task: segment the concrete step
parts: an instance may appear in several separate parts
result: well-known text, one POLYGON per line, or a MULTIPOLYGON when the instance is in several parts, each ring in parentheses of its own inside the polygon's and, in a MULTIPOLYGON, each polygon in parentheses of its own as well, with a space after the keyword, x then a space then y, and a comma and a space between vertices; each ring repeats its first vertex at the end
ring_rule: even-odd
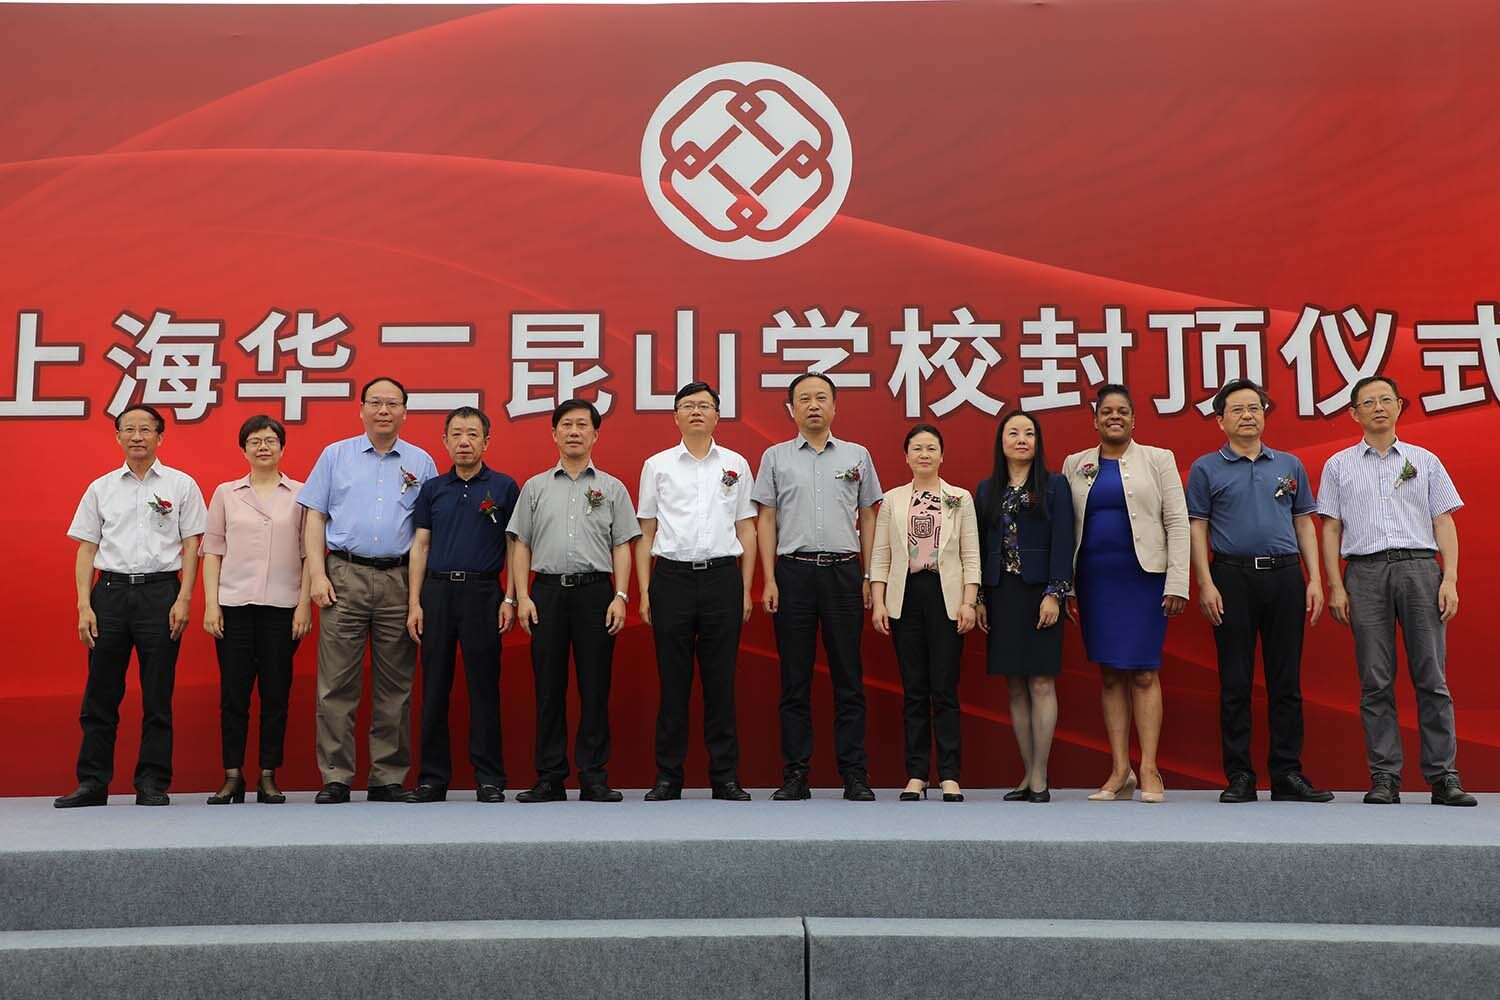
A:
POLYGON ((1409 1000, 1500 996, 1500 928, 1336 924, 1075 920, 927 920, 807 918, 810 1000, 868 1000, 875 997, 909 1000, 1078 1000, 1097 997, 1115 1000, 1409 1000))
POLYGON ((324 1000, 409 1000, 416 997, 492 998, 550 1000, 557 998, 647 997, 665 1000, 702 1000, 707 997, 741 1000, 802 1000, 805 996, 805 937, 800 919, 697 921, 613 920, 583 921, 481 921, 146 927, 0 933, 0 994, 8 1000, 95 997, 126 1000, 198 1000, 207 996, 248 1000, 314 997, 324 1000))

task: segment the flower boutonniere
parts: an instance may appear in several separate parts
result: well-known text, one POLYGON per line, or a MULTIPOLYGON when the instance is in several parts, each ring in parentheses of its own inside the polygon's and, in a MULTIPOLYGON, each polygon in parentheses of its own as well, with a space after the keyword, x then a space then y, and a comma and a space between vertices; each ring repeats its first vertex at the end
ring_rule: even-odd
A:
POLYGON ((403 494, 411 488, 420 485, 417 477, 403 467, 399 467, 402 485, 401 492, 403 494))
POLYGON ((1079 468, 1079 473, 1085 481, 1088 487, 1091 488, 1097 477, 1099 469, 1095 463, 1086 463, 1079 468))
POLYGON ((1284 496, 1295 497, 1298 488, 1294 477, 1286 475, 1279 478, 1277 482, 1277 486, 1274 495, 1274 499, 1279 499, 1284 496))
POLYGON ((478 509, 480 513, 488 517, 492 523, 498 524, 497 515, 497 504, 488 490, 484 499, 479 505, 478 509))
POLYGON ((1393 488, 1400 488, 1403 484, 1416 478, 1417 474, 1417 470, 1409 460, 1405 460, 1393 488))
POLYGON ((860 466, 854 466, 835 473, 835 479, 846 482, 853 483, 860 483, 862 478, 860 466))
POLYGON ((944 494, 942 498, 944 506, 949 510, 955 511, 961 508, 962 504, 962 497, 954 495, 944 494))
POLYGON ((586 515, 601 506, 605 498, 603 492, 594 488, 590 488, 585 491, 584 497, 586 501, 587 505, 586 515))
POLYGON ((724 494, 726 496, 730 495, 737 484, 739 477, 739 472, 732 470, 727 469, 723 470, 720 482, 723 488, 724 494))
POLYGON ((170 501, 160 497, 159 495, 153 494, 153 499, 147 502, 148 506, 160 517, 165 518, 171 513, 173 506, 170 501))

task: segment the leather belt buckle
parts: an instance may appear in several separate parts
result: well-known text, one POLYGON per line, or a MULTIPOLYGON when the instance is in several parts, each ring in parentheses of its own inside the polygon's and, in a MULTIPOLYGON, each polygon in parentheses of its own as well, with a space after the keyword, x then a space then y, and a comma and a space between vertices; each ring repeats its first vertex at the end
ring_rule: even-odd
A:
POLYGON ((824 552, 818 552, 813 560, 818 567, 828 567, 834 565, 835 561, 830 553, 824 552))
POLYGON ((709 568, 709 560, 698 560, 690 563, 690 568, 695 571, 701 571, 709 568))
POLYGON ((146 582, 147 574, 129 574, 127 579, 128 585, 140 585, 146 582))
POLYGON ((1258 556, 1253 558, 1253 568, 1258 571, 1263 570, 1270 570, 1275 568, 1275 557, 1271 556, 1258 556))
POLYGON ((465 571, 455 571, 448 574, 450 581, 455 582, 466 582, 467 574, 465 571))
POLYGON ((560 585, 564 588, 572 588, 578 586, 577 574, 560 574, 559 579, 560 585))

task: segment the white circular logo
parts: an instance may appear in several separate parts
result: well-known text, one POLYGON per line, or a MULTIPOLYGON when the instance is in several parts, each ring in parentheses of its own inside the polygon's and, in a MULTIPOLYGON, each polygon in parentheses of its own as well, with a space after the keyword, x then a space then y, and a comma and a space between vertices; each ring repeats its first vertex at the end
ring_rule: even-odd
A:
POLYGON ((836 107, 820 89, 799 74, 778 66, 755 62, 735 62, 704 69, 675 86, 657 107, 646 128, 641 151, 642 180, 651 205, 667 227, 687 244, 716 257, 752 261, 778 256, 800 247, 822 231, 837 213, 848 190, 852 167, 852 151, 847 128, 836 107))

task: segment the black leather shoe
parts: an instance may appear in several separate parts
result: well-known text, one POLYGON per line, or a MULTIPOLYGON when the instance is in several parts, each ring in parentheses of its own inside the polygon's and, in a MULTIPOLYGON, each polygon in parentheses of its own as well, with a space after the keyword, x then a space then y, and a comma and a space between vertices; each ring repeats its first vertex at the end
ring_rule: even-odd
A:
POLYGON ((751 795, 741 786, 736 779, 712 785, 712 798, 717 800, 734 801, 751 801, 751 795))
POLYGON ((81 783, 74 791, 54 799, 55 808, 72 808, 94 806, 103 806, 108 804, 108 794, 107 787, 90 783, 81 783))
POLYGON ((406 803, 428 803, 445 801, 447 792, 446 786, 427 783, 420 783, 412 789, 404 793, 400 800, 406 803))
POLYGON ((805 774, 798 773, 786 778, 782 786, 770 796, 773 801, 807 800, 811 798, 811 794, 805 774))
POLYGON ((1236 773, 1230 777, 1227 787, 1221 792, 1219 799, 1220 803, 1243 803, 1256 801, 1258 797, 1253 776, 1245 773, 1236 773))
POLYGON ((536 782, 532 788, 521 792, 516 795, 516 802, 527 803, 566 801, 566 791, 560 783, 543 779, 536 782))
POLYGON ((862 771, 850 771, 844 775, 844 787, 843 798, 850 801, 875 801, 876 797, 869 785, 867 775, 862 771))
POLYGON ((1394 804, 1400 802, 1399 779, 1396 775, 1386 772, 1376 772, 1372 773, 1371 789, 1363 796, 1363 802, 1367 804, 1394 804))
POLYGON ((1026 801, 1030 803, 1050 803, 1051 799, 1050 791, 1050 787, 1037 791, 1029 791, 1026 801))
POLYGON ((1316 789, 1304 775, 1299 772, 1290 772, 1277 779, 1273 779, 1271 799, 1275 801, 1326 802, 1334 800, 1334 794, 1329 791, 1316 789))
POLYGON ((579 801, 611 803, 622 801, 623 796, 618 790, 614 790, 604 783, 597 783, 584 786, 580 789, 579 801))
POLYGON ((505 794, 503 789, 496 785, 490 784, 481 784, 476 791, 476 800, 483 803, 503 803, 505 799, 505 794))
POLYGON ((350 801, 350 786, 341 782, 330 782, 325 784, 315 797, 315 804, 331 804, 346 803, 350 801))
POLYGON ((384 785, 374 785, 367 787, 367 802, 403 802, 406 791, 401 784, 392 783, 384 785))
POLYGON ((170 804, 170 799, 166 792, 154 790, 138 790, 135 799, 135 804, 139 806, 166 806, 170 804))
POLYGON ((1431 800, 1433 804, 1452 806, 1477 806, 1477 800, 1474 796, 1464 791, 1457 774, 1448 774, 1432 784, 1432 795, 1431 800))
POLYGON ((681 785, 665 780, 658 780, 652 788, 645 793, 644 801, 665 801, 681 799, 681 785))
POLYGON ((1002 797, 1003 801, 1028 801, 1030 794, 1029 786, 1024 785, 1006 793, 1002 797))
POLYGON ((243 803, 245 799, 245 782, 243 774, 231 776, 226 776, 225 784, 214 794, 208 797, 206 801, 206 805, 218 805, 243 803))

